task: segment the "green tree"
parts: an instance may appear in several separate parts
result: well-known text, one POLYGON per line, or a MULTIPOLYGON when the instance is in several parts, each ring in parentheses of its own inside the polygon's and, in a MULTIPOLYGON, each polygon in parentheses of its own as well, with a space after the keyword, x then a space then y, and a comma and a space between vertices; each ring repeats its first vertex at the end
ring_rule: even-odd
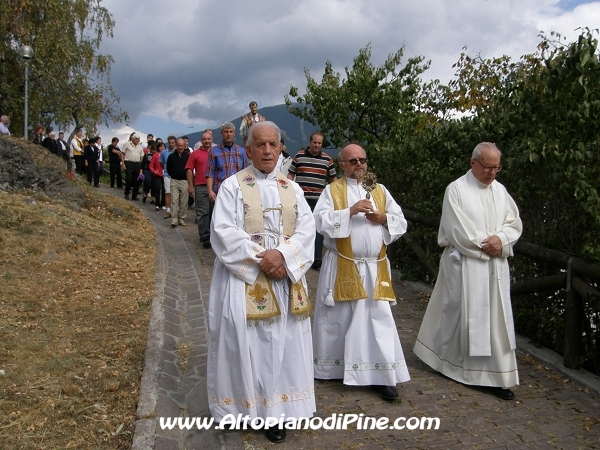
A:
POLYGON ((549 37, 543 36, 536 52, 522 57, 519 62, 513 63, 506 57, 484 60, 461 56, 458 78, 451 84, 455 98, 467 105, 471 99, 473 115, 470 119, 477 135, 496 142, 503 151, 507 169, 500 177, 508 185, 519 204, 529 229, 524 231, 528 240, 571 253, 598 259, 600 255, 600 199, 598 194, 600 175, 598 130, 600 126, 600 63, 597 53, 597 40, 591 30, 583 30, 577 40, 569 43, 553 32, 549 37))
POLYGON ((29 124, 48 126, 53 123, 60 127, 83 127, 94 133, 99 123, 120 122, 128 119, 127 113, 120 110, 118 97, 110 85, 109 76, 112 56, 97 53, 103 36, 112 37, 114 22, 108 10, 100 5, 101 0, 0 0, 0 26, 3 38, 0 42, 0 54, 4 57, 0 67, 2 74, 0 81, 0 111, 11 116, 11 129, 15 135, 22 134, 23 108, 24 62, 18 53, 20 45, 27 44, 35 50, 34 58, 29 61, 29 124))
POLYGON ((403 135, 416 127, 420 119, 421 106, 420 102, 423 86, 420 75, 429 68, 429 62, 424 62, 424 58, 418 57, 409 58, 405 66, 401 66, 404 48, 389 56, 381 66, 377 67, 371 63, 371 47, 368 45, 360 50, 351 67, 345 67, 345 79, 333 70, 332 62, 328 61, 320 84, 310 76, 309 70, 305 69, 307 84, 305 95, 300 95, 297 87, 291 86, 285 101, 290 112, 314 125, 318 125, 327 135, 329 141, 335 145, 350 141, 358 141, 366 145, 380 143, 394 136, 403 135))
MULTIPOLYGON (((480 140, 494 141, 504 152, 503 161, 505 168, 497 178, 506 185, 518 204, 524 224, 523 240, 574 255, 600 260, 600 149, 598 137, 600 126, 600 66, 596 33, 585 29, 575 41, 569 42, 554 33, 543 37, 534 53, 522 56, 519 61, 513 62, 507 57, 484 59, 462 55, 457 65, 457 76, 449 85, 447 102, 468 113, 466 117, 441 126, 427 138, 427 149, 442 149, 433 159, 439 161, 459 154, 462 145, 464 161, 468 158, 467 152, 480 140), (466 134, 471 142, 463 138, 466 134)), ((518 331, 561 353, 563 346, 565 300, 563 291, 519 297, 513 300, 515 321, 518 331)), ((598 370, 600 363, 597 351, 600 340, 597 315, 588 303, 586 311, 585 330, 587 368, 598 370)), ((556 268, 522 258, 515 258, 512 275, 518 280, 556 274, 556 268)), ((426 173, 423 179, 425 186, 433 179, 426 173)), ((419 205, 426 206, 426 200, 422 200, 419 205)))
MULTIPOLYGON (((375 68, 369 62, 370 48, 362 49, 343 81, 328 64, 320 85, 307 75, 307 94, 301 98, 294 86, 289 95, 298 99, 299 107, 286 98, 295 114, 320 126, 335 144, 355 138, 366 146, 370 166, 404 209, 411 209, 428 216, 440 216, 444 190, 449 183, 468 171, 471 152, 480 141, 492 141, 503 151, 503 169, 497 179, 505 185, 519 206, 524 225, 523 239, 548 248, 600 261, 600 66, 597 32, 584 29, 576 40, 569 42, 557 34, 543 35, 537 49, 514 62, 508 55, 486 59, 463 52, 455 66, 456 76, 445 86, 436 81, 423 85, 417 77, 408 77, 410 88, 388 97, 386 68, 375 68)), ((514 310, 517 329, 547 346, 561 352, 564 332, 564 291, 515 298, 514 310)), ((600 367, 598 352, 600 347, 599 316, 588 304, 585 319, 587 365, 600 367)), ((556 268, 517 257, 512 265, 514 279, 519 280, 556 274, 556 268)), ((431 277, 402 242, 396 252, 396 263, 405 275, 431 281, 431 277)), ((437 231, 411 222, 408 227, 411 235, 436 262, 439 258, 437 231)), ((391 69, 399 66, 401 51, 387 60, 391 69)), ((419 61, 408 73, 418 74, 423 67, 419 61)))

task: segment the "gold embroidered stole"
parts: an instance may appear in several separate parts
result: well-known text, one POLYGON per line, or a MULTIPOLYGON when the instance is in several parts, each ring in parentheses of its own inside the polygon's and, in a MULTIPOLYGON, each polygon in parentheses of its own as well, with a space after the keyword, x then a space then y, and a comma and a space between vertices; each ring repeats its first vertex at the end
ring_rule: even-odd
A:
MULTIPOLYGON (((274 209, 263 210, 259 189, 253 166, 250 166, 236 174, 241 189, 244 208, 245 231, 250 235, 253 242, 265 248, 265 222, 264 213, 274 209)), ((246 302, 247 320, 257 322, 268 323, 279 320, 281 312, 273 291, 271 281, 261 270, 253 286, 246 285, 246 302)), ((278 190, 281 206, 281 216, 283 224, 284 243, 289 242, 289 238, 294 232, 298 215, 296 195, 293 187, 287 178, 280 173, 276 172, 278 190)), ((301 280, 294 285, 288 278, 289 283, 290 303, 290 310, 297 320, 301 320, 309 317, 310 305, 306 291, 301 280)), ((275 231, 279 233, 279 228, 275 231)))
MULTIPOLYGON (((366 299, 368 296, 360 278, 354 259, 351 236, 344 238, 336 238, 336 245, 338 254, 337 261, 337 270, 333 297, 335 301, 345 301, 366 299)), ((386 245, 382 243, 377 264, 377 276, 373 298, 375 300, 396 301, 392 286, 386 258, 386 245)), ((330 188, 335 210, 340 210, 348 208, 347 191, 347 181, 345 177, 331 184, 330 188)), ((386 211, 385 193, 379 184, 371 193, 378 211, 386 211)))

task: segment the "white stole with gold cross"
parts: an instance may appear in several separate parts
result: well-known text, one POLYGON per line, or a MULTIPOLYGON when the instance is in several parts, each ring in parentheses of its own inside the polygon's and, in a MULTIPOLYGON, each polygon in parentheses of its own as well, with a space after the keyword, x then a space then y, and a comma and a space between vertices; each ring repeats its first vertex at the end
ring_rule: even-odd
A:
MULTIPOLYGON (((250 236, 252 241, 265 248, 265 220, 264 213, 272 210, 263 210, 258 183, 252 165, 236 174, 241 191, 244 210, 244 222, 245 230, 250 236)), ((273 291, 271 281, 264 272, 260 271, 256 280, 253 285, 246 285, 246 316, 249 324, 265 324, 279 321, 281 317, 281 312, 273 291)), ((288 240, 294 231, 298 214, 297 200, 293 186, 287 178, 277 171, 276 176, 281 208, 281 219, 283 231, 282 241, 288 240)), ((306 290, 301 280, 294 284, 288 278, 290 298, 290 308, 295 320, 301 320, 309 318, 310 304, 306 290)))

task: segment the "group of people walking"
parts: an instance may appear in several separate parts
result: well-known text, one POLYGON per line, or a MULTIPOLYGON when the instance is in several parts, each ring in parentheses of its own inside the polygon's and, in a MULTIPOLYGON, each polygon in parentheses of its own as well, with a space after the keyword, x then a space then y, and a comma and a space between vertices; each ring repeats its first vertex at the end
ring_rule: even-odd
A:
MULTIPOLYGON (((208 396, 212 415, 220 423, 230 415, 265 419, 276 418, 277 426, 266 429, 266 437, 273 442, 285 441, 287 420, 312 417, 316 410, 314 379, 341 380, 345 385, 370 386, 383 400, 392 401, 399 396, 396 385, 410 379, 392 311, 395 300, 386 248, 405 233, 408 226, 401 209, 387 189, 369 174, 365 150, 358 144, 344 145, 339 154, 339 166, 343 175, 338 179, 332 159, 321 150, 323 136, 317 132, 311 136, 308 149, 300 151, 291 162, 287 175, 277 169, 282 160, 279 128, 273 123, 261 119, 250 125, 244 150, 251 164, 218 181, 209 238, 216 256, 209 298, 208 396), (314 310, 314 324, 312 332, 309 317, 311 308, 304 274, 311 268, 320 271, 314 310), (315 252, 317 236, 322 236, 325 252, 315 252)), ((446 189, 438 243, 444 247, 439 276, 413 351, 430 367, 463 384, 483 386, 503 401, 515 398, 510 388, 518 383, 507 258, 522 231, 517 207, 505 188, 494 179, 501 169, 499 148, 487 142, 477 145, 470 158, 471 169, 446 189)), ((215 175, 207 170, 207 180, 215 175)))
MULTIPOLYGON (((212 247, 216 256, 209 297, 209 341, 207 385, 210 410, 217 423, 230 416, 263 419, 276 418, 277 426, 264 428, 268 439, 276 443, 285 441, 287 420, 311 418, 316 411, 314 379, 339 380, 346 385, 371 387, 383 400, 393 401, 399 396, 395 385, 411 380, 391 308, 396 304, 386 246, 400 238, 408 228, 401 208, 386 188, 369 172, 366 151, 355 142, 344 146, 339 153, 340 178, 332 158, 322 150, 324 136, 317 131, 310 136, 308 147, 292 157, 286 153, 278 126, 257 113, 251 106, 250 118, 244 116, 242 130, 244 146, 234 144, 235 126, 228 122, 221 126, 221 143, 213 144, 213 132, 207 129, 193 150, 185 139, 169 136, 166 144, 150 135, 145 149, 137 132, 119 149, 117 137, 108 145, 111 187, 122 188, 121 169, 125 171, 124 199, 138 200, 140 185, 146 198, 151 198, 173 228, 186 225, 189 196, 193 197, 200 243, 206 248, 212 247), (311 269, 320 271, 314 308, 314 326, 310 322, 311 307, 305 275, 311 269)), ((438 277, 414 347, 415 355, 432 368, 457 382, 484 387, 504 401, 516 398, 510 388, 519 383, 515 352, 516 348, 509 289, 510 277, 507 260, 523 229, 517 206, 504 187, 494 179, 502 168, 500 150, 490 142, 479 143, 471 154, 469 171, 446 188, 438 239, 443 249, 438 277)), ((78 133, 70 144, 77 167, 87 167, 88 179, 97 185, 94 168, 98 166, 96 139, 81 147, 78 133)))

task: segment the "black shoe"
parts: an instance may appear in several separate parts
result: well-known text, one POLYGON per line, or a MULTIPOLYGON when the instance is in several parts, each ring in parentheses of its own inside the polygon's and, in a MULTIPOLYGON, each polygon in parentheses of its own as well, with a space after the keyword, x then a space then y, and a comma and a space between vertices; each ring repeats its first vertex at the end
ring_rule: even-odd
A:
POLYGON ((311 266, 311 269, 319 271, 321 267, 322 263, 322 261, 320 260, 316 261, 315 260, 311 266))
POLYGON ((132 200, 135 201, 139 201, 139 198, 137 197, 132 197, 132 200))
POLYGON ((129 200, 130 198, 128 194, 125 194, 124 197, 124 199, 129 200))
POLYGON ((205 241, 204 243, 203 241, 203 247, 206 249, 211 248, 211 243, 209 241, 205 241))
POLYGON ((499 398, 505 400, 514 400, 515 396, 513 392, 509 389, 498 387, 488 387, 487 389, 494 395, 499 398))
POLYGON ((145 203, 146 203, 146 198, 148 197, 144 196, 143 195, 142 202, 145 203))
POLYGON ((398 396, 398 393, 395 387, 391 386, 377 385, 373 385, 372 388, 375 391, 379 393, 382 399, 387 401, 391 401, 395 400, 398 396))
POLYGON ((281 443, 285 441, 286 437, 286 431, 285 429, 273 428, 269 428, 266 432, 265 434, 267 439, 272 442, 275 443, 281 443))

